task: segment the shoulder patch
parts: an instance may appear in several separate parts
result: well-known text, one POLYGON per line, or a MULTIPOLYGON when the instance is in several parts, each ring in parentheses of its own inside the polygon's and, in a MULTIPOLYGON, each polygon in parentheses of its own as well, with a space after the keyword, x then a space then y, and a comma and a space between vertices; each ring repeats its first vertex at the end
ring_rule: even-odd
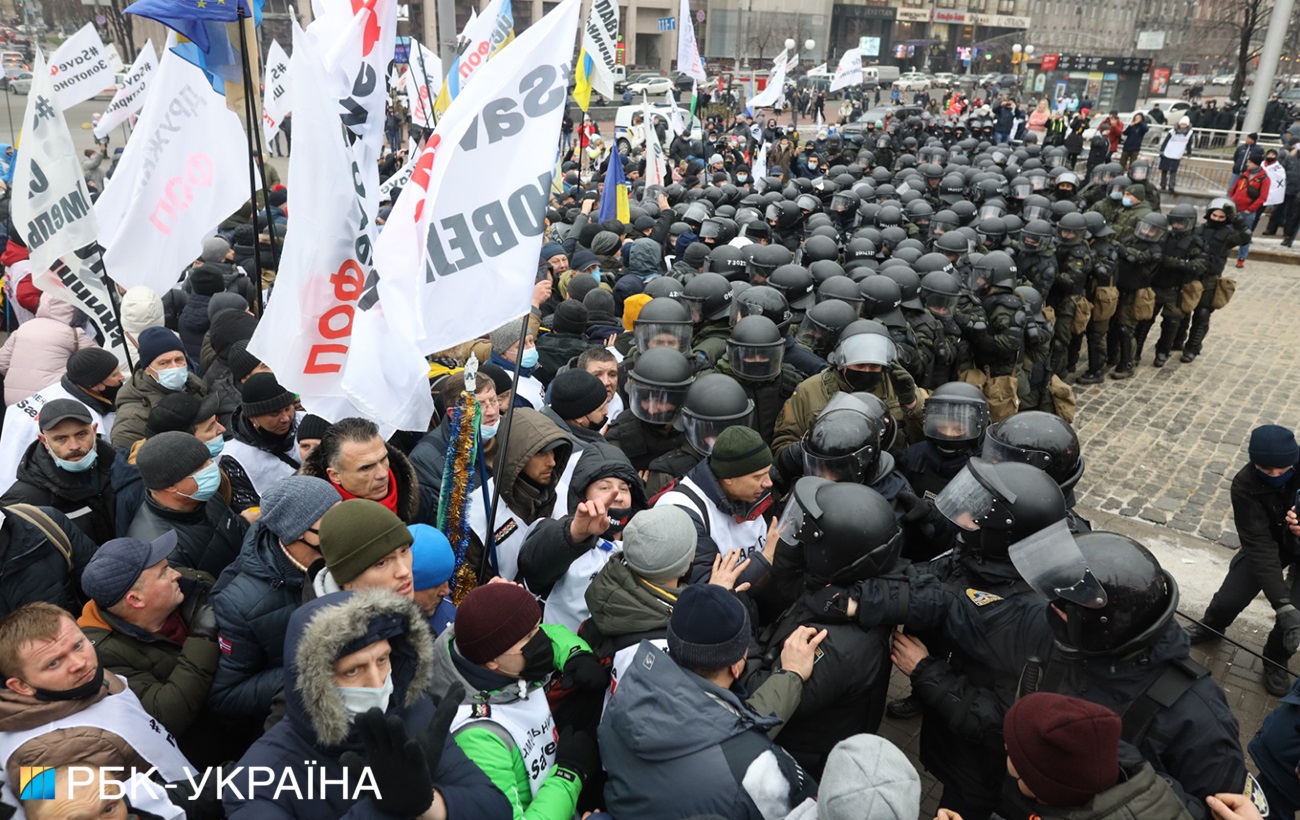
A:
POLYGON ((484 703, 476 703, 471 705, 471 718, 476 719, 486 719, 491 717, 491 709, 490 704, 484 703))
POLYGON ((495 543, 500 544, 518 531, 518 524, 514 518, 511 518, 494 533, 493 537, 495 543))
POLYGON ((980 607, 1003 600, 1001 596, 972 588, 966 589, 966 596, 975 606, 980 607))
POLYGON ((1244 792, 1261 816, 1265 817, 1269 817, 1270 813, 1270 806, 1261 786, 1256 779, 1254 775, 1247 773, 1246 782, 1244 792))

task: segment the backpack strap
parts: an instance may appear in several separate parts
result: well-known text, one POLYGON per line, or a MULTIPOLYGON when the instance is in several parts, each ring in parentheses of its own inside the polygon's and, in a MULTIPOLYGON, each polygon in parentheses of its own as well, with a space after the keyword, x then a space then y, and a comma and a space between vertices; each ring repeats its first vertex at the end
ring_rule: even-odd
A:
POLYGON ((1162 673, 1147 688, 1122 714, 1122 739, 1135 746, 1139 746, 1145 737, 1152 721, 1161 710, 1172 706, 1200 679, 1210 674, 1207 668, 1189 658, 1179 658, 1169 662, 1162 673))
MULTIPOLYGON (((696 509, 702 520, 705 535, 711 537, 711 524, 706 501, 700 495, 679 480, 671 486, 671 491, 675 491, 685 495, 696 509)), ((668 492, 668 487, 665 491, 660 493, 656 500, 668 492)))
POLYGON ((73 569, 72 546, 69 537, 44 511, 33 505, 21 503, 10 505, 4 508, 7 512, 12 512, 27 523, 37 528, 58 551, 64 559, 69 570, 73 569))

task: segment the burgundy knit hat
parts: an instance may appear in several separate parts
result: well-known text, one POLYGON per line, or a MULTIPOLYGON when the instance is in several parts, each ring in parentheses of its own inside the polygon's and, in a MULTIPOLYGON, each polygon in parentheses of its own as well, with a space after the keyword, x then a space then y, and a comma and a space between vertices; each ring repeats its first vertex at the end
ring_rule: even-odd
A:
POLYGON ((1004 736, 1008 755, 1020 778, 1040 802, 1051 806, 1074 807, 1082 806, 1095 796, 1115 786, 1119 776, 1118 746, 1121 734, 1121 718, 1111 710, 1084 700, 1051 693, 1034 693, 1014 703, 1004 719, 1004 736))
POLYGON ((496 658, 525 637, 540 622, 542 613, 536 598, 521 586, 513 583, 493 583, 480 586, 469 592, 457 609, 454 624, 455 644, 461 656, 472 663, 481 665, 496 658))

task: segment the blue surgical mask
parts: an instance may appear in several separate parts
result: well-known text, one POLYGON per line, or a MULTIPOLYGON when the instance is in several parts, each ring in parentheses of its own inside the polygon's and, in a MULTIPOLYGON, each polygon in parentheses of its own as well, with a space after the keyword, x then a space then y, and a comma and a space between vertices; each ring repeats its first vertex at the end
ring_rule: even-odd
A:
POLYGON ((350 718, 355 718, 373 708, 378 708, 386 713, 394 690, 392 675, 390 671, 381 687, 339 687, 339 692, 343 700, 344 707, 350 718))
POLYGON ((224 447, 224 438, 220 435, 218 435, 205 443, 212 459, 217 459, 223 451, 224 447))
POLYGON ((522 354, 519 363, 522 368, 529 369, 535 367, 538 361, 538 353, 536 348, 528 348, 522 354))
POLYGON ((480 436, 483 441, 491 440, 497 434, 500 424, 499 420, 490 425, 484 424, 480 424, 480 436))
POLYGON ((1136 200, 1131 199, 1125 196, 1121 201, 1122 206, 1126 208, 1130 208, 1136 204, 1136 200))
POLYGON ((1117 201, 1123 198, 1123 191, 1113 191, 1109 193, 1109 197, 1113 200, 1117 201))
POLYGON ((1279 489, 1285 487, 1294 475, 1295 471, 1294 467, 1289 469, 1284 473, 1277 476, 1271 476, 1257 469, 1259 477, 1271 487, 1279 489))
POLYGON ((736 177, 737 181, 742 183, 748 181, 748 175, 744 174, 737 174, 736 177))
POLYGON ((193 495, 180 493, 196 501, 207 501, 214 497, 220 485, 221 477, 220 469, 214 461, 192 475, 197 485, 197 490, 193 495))
POLYGON ((601 269, 598 267, 590 272, 590 274, 598 283, 602 281, 602 274, 601 269))
POLYGON ((179 367, 168 368, 157 371, 156 379, 161 386, 169 391, 176 392, 182 390, 187 382, 188 374, 188 369, 184 366, 179 367))
POLYGON ((78 461, 68 461, 55 456, 51 450, 50 455, 55 464, 60 469, 72 473, 78 473, 88 471, 95 465, 97 458, 97 450, 92 446, 88 453, 78 461))

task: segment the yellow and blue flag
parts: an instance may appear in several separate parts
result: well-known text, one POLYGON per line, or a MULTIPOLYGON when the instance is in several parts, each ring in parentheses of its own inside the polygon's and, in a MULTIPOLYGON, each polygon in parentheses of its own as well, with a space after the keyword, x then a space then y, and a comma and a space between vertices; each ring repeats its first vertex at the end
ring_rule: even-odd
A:
POLYGON ((575 69, 575 86, 572 97, 584 112, 588 111, 592 92, 591 78, 595 70, 595 61, 585 48, 580 50, 575 69))
POLYGON ((609 156, 597 221, 603 222, 609 219, 617 219, 625 224, 631 223, 628 186, 616 140, 611 143, 611 152, 609 156))

